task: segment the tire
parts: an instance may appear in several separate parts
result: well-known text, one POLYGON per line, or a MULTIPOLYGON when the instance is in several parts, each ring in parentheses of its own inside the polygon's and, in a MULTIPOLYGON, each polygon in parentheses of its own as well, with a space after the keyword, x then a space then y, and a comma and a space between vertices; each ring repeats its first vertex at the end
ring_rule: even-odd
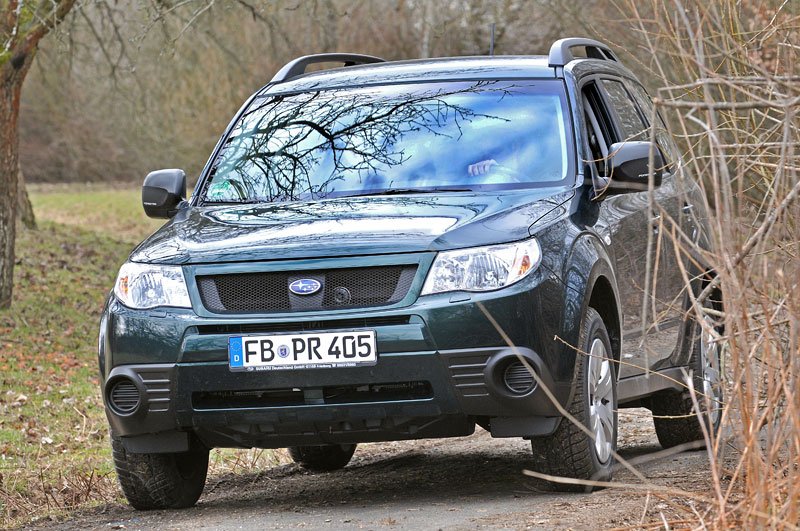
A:
POLYGON ((720 330, 711 317, 706 316, 705 328, 697 322, 693 328, 696 337, 692 342, 692 353, 687 367, 692 375, 694 388, 700 411, 698 415, 688 389, 676 392, 666 392, 653 397, 650 402, 657 437, 663 448, 670 448, 681 445, 692 445, 691 449, 701 449, 706 447, 703 431, 703 423, 710 434, 716 434, 719 430, 723 400, 723 387, 721 365, 721 346, 713 340, 710 329, 720 330), (706 401, 705 396, 711 397, 706 401))
MULTIPOLYGON (((575 387, 571 402, 567 406, 568 412, 593 433, 593 438, 566 418, 562 419, 553 435, 531 439, 534 470, 545 474, 584 480, 607 481, 611 479, 617 435, 617 405, 616 372, 609 336, 604 323, 597 311, 590 307, 584 316, 581 326, 579 345, 581 352, 577 353, 575 387)), ((543 482, 539 485, 549 490, 572 492, 589 492, 595 489, 591 486, 567 484, 554 482, 543 482)))
POLYGON ((288 448, 289 454, 293 461, 304 468, 314 471, 331 471, 340 469, 346 466, 350 461, 356 449, 357 445, 353 444, 342 445, 335 444, 331 445, 311 446, 296 446, 288 448))
POLYGON ((208 469, 209 451, 205 449, 193 449, 187 452, 166 454, 132 453, 126 451, 120 438, 112 436, 112 451, 119 482, 123 492, 130 505, 137 510, 170 509, 184 508, 193 506, 199 498, 203 490, 208 469))

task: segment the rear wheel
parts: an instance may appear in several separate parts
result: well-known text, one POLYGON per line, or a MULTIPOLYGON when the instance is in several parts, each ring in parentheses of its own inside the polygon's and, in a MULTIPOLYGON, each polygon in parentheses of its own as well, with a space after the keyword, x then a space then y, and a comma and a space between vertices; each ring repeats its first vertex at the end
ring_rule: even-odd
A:
POLYGON ((299 446, 289 447, 288 450, 290 456, 294 462, 307 469, 317 471, 331 471, 343 468, 349 463, 355 451, 357 444, 340 445, 335 444, 333 445, 307 446, 299 446))
MULTIPOLYGON (((581 325, 580 350, 576 358, 576 384, 573 398, 567 409, 572 416, 590 431, 591 436, 566 418, 562 419, 556 431, 550 436, 531 439, 534 470, 549 475, 588 480, 606 481, 610 479, 617 436, 617 411, 616 372, 608 333, 601 317, 594 308, 588 308, 581 325)), ((563 491, 592 491, 591 486, 546 482, 545 487, 563 491)))
POLYGON ((689 390, 661 394, 651 399, 651 409, 653 413, 655 430, 659 441, 664 448, 669 448, 684 444, 697 443, 699 448, 704 447, 704 427, 710 433, 716 434, 721 422, 723 399, 723 383, 721 366, 722 348, 716 337, 719 327, 711 316, 705 314, 703 320, 703 324, 695 323, 696 338, 693 343, 692 352, 688 366, 692 374, 696 398, 700 409, 699 414, 695 407, 689 390))
POLYGON ((120 438, 112 436, 112 450, 119 483, 129 504, 136 509, 143 510, 184 508, 193 506, 199 498, 203 490, 208 467, 209 451, 203 448, 197 448, 186 452, 162 454, 144 453, 145 454, 127 452, 120 438))

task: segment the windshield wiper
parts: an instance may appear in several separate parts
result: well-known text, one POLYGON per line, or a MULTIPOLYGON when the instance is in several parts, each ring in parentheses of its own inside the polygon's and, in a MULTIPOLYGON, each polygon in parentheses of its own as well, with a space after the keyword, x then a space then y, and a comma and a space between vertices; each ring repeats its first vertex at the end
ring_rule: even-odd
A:
POLYGON ((238 205, 259 203, 264 201, 252 199, 243 199, 241 200, 226 200, 222 201, 208 200, 202 200, 202 206, 232 205, 238 205))
POLYGON ((435 188, 395 188, 372 192, 359 193, 346 196, 349 197, 377 196, 388 195, 424 194, 426 194, 445 192, 471 192, 474 190, 470 188, 450 188, 439 187, 435 188))

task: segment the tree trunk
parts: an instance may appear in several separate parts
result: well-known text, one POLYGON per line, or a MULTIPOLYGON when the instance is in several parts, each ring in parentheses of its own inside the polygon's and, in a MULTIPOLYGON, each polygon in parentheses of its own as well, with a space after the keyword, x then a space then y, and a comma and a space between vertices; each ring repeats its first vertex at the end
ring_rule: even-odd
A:
POLYGON ((431 0, 423 0, 422 9, 422 18, 421 22, 422 28, 421 27, 422 32, 420 48, 420 58, 426 58, 430 57, 430 49, 433 20, 433 15, 431 3, 431 0))
POLYGON ((18 213, 17 217, 27 229, 34 230, 37 228, 34 212, 27 190, 23 173, 20 167, 18 174, 18 213))
POLYGON ((18 160, 18 121, 22 83, 32 61, 33 53, 15 55, 0 65, 0 309, 9 308, 12 300, 14 259, 15 229, 19 199, 18 184, 19 165, 18 160))
POLYGON ((327 52, 338 52, 338 23, 340 18, 337 14, 335 7, 332 0, 326 0, 323 4, 321 10, 321 15, 316 17, 318 4, 315 4, 314 9, 315 15, 321 28, 321 50, 327 52))
POLYGON ((8 308, 12 302, 17 208, 20 201, 19 194, 18 123, 21 89, 26 75, 30 68, 40 40, 51 30, 62 22, 77 0, 51 0, 39 2, 24 2, 20 0, 0 1, 0 42, 4 43, 0 58, 0 309, 8 308))

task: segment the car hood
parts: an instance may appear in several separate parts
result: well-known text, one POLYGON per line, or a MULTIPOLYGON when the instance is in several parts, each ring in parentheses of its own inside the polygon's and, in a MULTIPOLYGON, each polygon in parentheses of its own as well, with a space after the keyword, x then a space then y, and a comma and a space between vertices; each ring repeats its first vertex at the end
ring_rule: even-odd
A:
POLYGON ((389 196, 352 197, 310 202, 194 207, 186 208, 136 248, 130 260, 138 262, 181 264, 270 260, 435 251, 515 241, 526 238, 539 227, 566 214, 565 202, 573 195, 573 191, 534 190, 528 191, 515 190, 491 193, 450 193, 389 196))

